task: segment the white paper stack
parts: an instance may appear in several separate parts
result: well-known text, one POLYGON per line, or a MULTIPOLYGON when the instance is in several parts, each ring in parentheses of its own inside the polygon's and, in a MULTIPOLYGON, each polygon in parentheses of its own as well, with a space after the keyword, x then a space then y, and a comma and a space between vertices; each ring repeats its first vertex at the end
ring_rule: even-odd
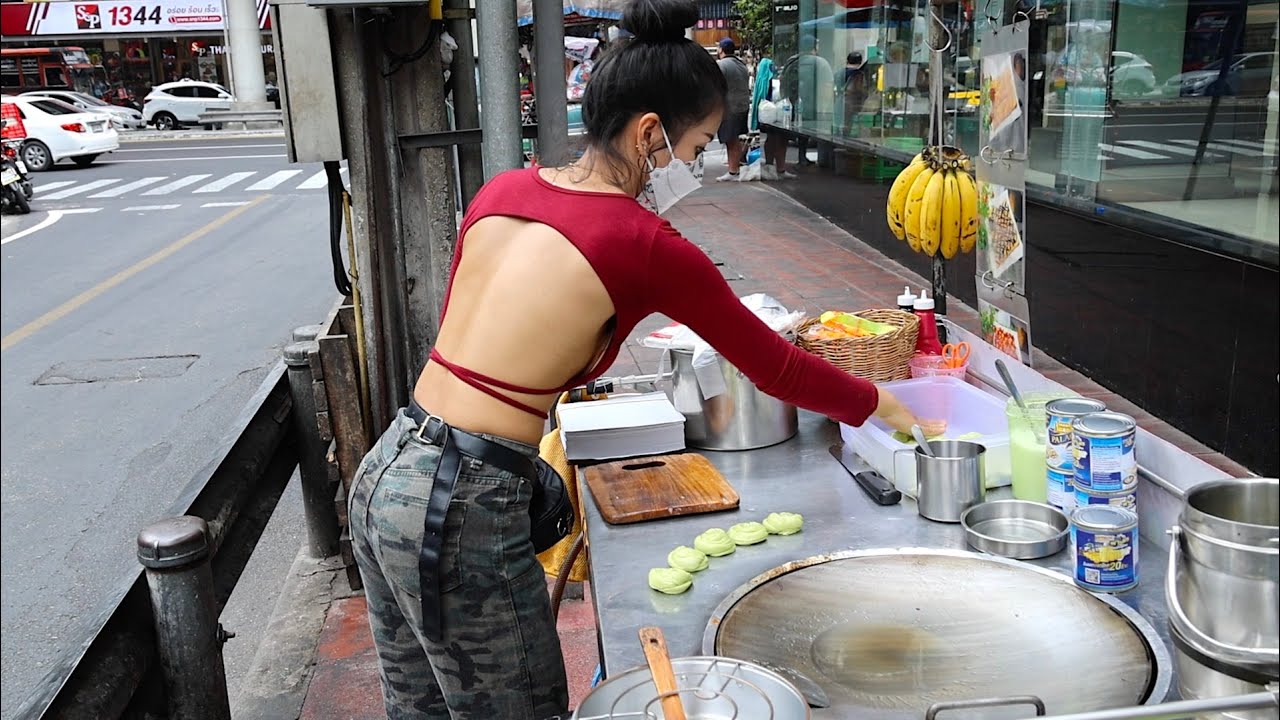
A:
POLYGON ((604 460, 661 454, 685 450, 684 429, 684 416, 678 412, 663 392, 613 397, 603 400, 564 404, 559 409, 559 420, 562 440, 568 460, 604 460))

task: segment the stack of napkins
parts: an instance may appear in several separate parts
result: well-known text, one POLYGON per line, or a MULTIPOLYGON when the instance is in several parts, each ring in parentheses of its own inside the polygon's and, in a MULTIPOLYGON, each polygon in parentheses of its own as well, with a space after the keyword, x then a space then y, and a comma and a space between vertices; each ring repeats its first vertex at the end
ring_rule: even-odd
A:
POLYGON ((678 412, 663 392, 613 397, 608 399, 564 404, 558 410, 560 433, 568 461, 604 460, 662 454, 685 449, 684 430, 684 416, 678 412))

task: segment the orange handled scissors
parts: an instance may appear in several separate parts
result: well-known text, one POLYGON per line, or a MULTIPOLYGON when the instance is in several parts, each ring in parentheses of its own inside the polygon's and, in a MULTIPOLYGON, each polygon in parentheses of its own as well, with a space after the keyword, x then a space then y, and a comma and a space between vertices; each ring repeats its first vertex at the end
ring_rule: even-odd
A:
POLYGON ((946 367, 953 368, 958 368, 963 367, 967 364, 970 354, 970 346, 966 341, 954 344, 948 344, 943 347, 942 352, 942 356, 946 367))

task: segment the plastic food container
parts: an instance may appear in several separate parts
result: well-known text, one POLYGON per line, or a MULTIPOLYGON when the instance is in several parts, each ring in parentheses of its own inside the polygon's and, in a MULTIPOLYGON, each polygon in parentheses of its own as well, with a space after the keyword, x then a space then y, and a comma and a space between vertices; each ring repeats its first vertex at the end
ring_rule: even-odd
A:
POLYGON ((963 379, 967 372, 968 362, 958 367, 947 367, 942 356, 922 355, 916 355, 909 362, 911 378, 921 378, 942 376, 963 379))
MULTIPOLYGON (((921 419, 945 419, 948 426, 943 439, 962 439, 986 446, 985 487, 990 488, 1009 485, 1011 480, 1009 436, 1003 400, 955 378, 947 377, 931 377, 884 383, 882 387, 891 392, 921 419)), ((912 498, 916 497, 917 476, 914 441, 906 443, 892 437, 892 430, 874 416, 859 428, 841 424, 842 440, 878 472, 893 482, 898 489, 912 498)))

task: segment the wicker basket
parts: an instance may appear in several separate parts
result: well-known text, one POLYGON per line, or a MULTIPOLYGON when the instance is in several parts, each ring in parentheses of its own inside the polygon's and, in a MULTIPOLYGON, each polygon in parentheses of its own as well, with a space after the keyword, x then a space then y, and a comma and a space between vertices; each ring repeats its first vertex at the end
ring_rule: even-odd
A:
POLYGON ((808 328, 819 323, 819 318, 812 318, 804 322, 797 331, 797 343, 802 349, 824 358, 844 371, 872 382, 885 382, 910 378, 909 362, 914 353, 919 329, 919 320, 914 314, 894 309, 878 309, 852 313, 857 316, 880 323, 897 326, 897 331, 871 337, 828 339, 812 339, 807 336, 808 328))

